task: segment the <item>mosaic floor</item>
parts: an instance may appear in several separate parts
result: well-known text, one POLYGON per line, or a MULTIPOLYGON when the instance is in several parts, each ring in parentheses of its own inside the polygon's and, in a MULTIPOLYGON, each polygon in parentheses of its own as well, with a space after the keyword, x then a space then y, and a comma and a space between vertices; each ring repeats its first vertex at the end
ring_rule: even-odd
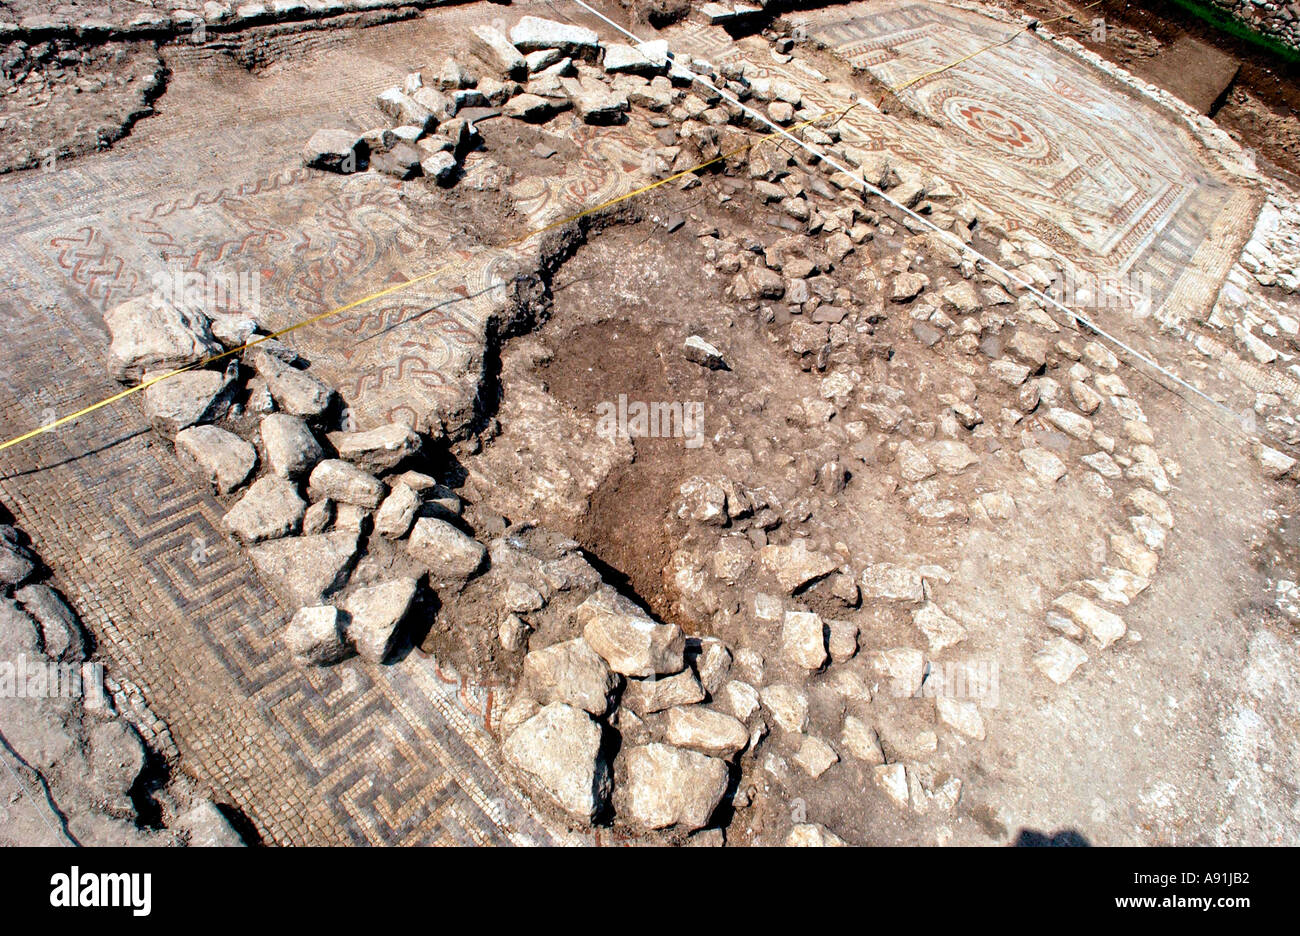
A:
MULTIPOLYGON (((941 73, 918 80, 901 93, 903 102, 923 119, 899 120, 884 116, 870 104, 880 98, 861 85, 867 105, 851 111, 840 125, 846 140, 865 150, 895 154, 940 175, 957 193, 1005 218, 1009 232, 1027 232, 1056 254, 1058 268, 1078 281, 1099 277, 1122 278, 1137 284, 1153 303, 1146 315, 1171 302, 1192 308, 1209 307, 1254 221, 1255 198, 1214 171, 1189 132, 1169 112, 1028 32, 941 73)), ((865 69, 883 85, 894 88, 1007 38, 1019 28, 976 14, 928 2, 847 4, 791 17, 848 64, 865 69)), ((690 49, 720 61, 744 55, 769 76, 787 78, 800 88, 806 101, 830 110, 846 106, 845 89, 819 81, 796 62, 776 66, 761 47, 726 42, 720 31, 696 27, 684 39, 690 49)))
MULTIPOLYGON (((122 147, 50 171, 8 176, 0 185, 0 211, 7 220, 0 253, 3 269, 0 434, 8 437, 117 390, 105 373, 104 308, 149 291, 153 274, 176 264, 189 271, 261 271, 263 324, 274 329, 443 265, 444 275, 294 334, 291 341, 343 392, 361 429, 391 417, 423 422, 480 362, 496 266, 511 259, 507 251, 453 244, 438 225, 422 223, 400 204, 396 184, 368 174, 345 178, 307 172, 296 165, 302 140, 348 113, 372 126, 384 125, 372 103, 377 92, 401 80, 414 56, 392 51, 465 26, 473 12, 460 9, 363 35, 354 49, 306 49, 313 57, 279 64, 259 82, 221 94, 222 67, 198 59, 178 71, 157 115, 122 147), (350 63, 309 102, 286 90, 311 85, 310 71, 330 68, 332 53, 350 63), (203 113, 176 103, 205 96, 203 113)), ((415 658, 379 669, 355 663, 320 671, 295 666, 275 637, 288 615, 257 578, 244 554, 222 534, 220 504, 197 489, 131 401, 5 454, 0 493, 97 636, 111 668, 142 686, 153 709, 168 723, 187 767, 248 815, 266 841, 284 844, 552 841, 553 834, 502 778, 494 743, 484 728, 496 699, 415 658)), ((543 223, 631 188, 641 163, 608 129, 580 162, 515 194, 530 224, 543 223)))
MULTIPOLYGON (((186 269, 261 271, 264 323, 274 329, 448 263, 445 276, 295 334, 293 340, 325 378, 341 387, 361 427, 395 417, 425 425, 460 396, 480 359, 496 270, 512 260, 507 251, 454 244, 442 228, 413 219, 388 181, 309 174, 295 165, 302 140, 346 113, 378 126, 373 96, 422 63, 409 50, 437 48, 437 39, 499 11, 470 6, 365 33, 345 47, 321 37, 242 84, 226 66, 181 50, 158 113, 115 149, 49 171, 7 176, 0 184, 3 355, 0 436, 16 434, 118 389, 104 372, 103 309, 147 290, 152 275, 174 263, 186 269)), ((219 526, 221 506, 196 488, 133 404, 104 410, 4 455, 0 492, 100 641, 111 669, 136 682, 171 729, 185 763, 220 799, 241 807, 268 843, 551 842, 556 836, 504 782, 485 723, 494 699, 414 660, 380 669, 357 664, 307 672, 293 665, 274 637, 287 616, 219 526)), ((923 164, 947 147, 955 159, 933 167, 962 192, 1028 229, 1085 269, 1148 270, 1159 280, 1161 301, 1208 302, 1205 282, 1185 283, 1176 270, 1190 261, 1212 271, 1249 213, 1250 200, 1204 168, 1188 136, 1156 112, 1142 118, 1167 131, 1139 140, 1124 115, 1144 105, 1034 39, 1023 38, 972 70, 913 86, 913 105, 939 123, 888 121, 864 108, 849 115, 847 136, 923 164)), ((842 54, 892 82, 1005 32, 1007 27, 932 5, 871 6, 863 16, 838 6, 813 24, 842 54)), ((529 223, 540 223, 630 189, 639 179, 640 151, 626 131, 578 129, 585 158, 511 193, 529 223)), ((718 61, 740 53, 720 30, 686 30, 682 47, 718 61)), ((799 83, 809 102, 842 108, 842 92, 768 60, 765 68, 799 83)))

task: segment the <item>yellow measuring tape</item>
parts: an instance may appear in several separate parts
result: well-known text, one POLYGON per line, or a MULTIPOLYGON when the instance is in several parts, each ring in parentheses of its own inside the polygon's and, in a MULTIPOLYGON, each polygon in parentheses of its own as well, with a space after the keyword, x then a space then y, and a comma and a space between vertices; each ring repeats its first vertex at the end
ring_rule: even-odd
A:
MULTIPOLYGON (((428 280, 451 268, 455 264, 445 264, 440 267, 320 314, 294 323, 282 329, 188 365, 154 377, 28 432, 0 443, 1 451, 63 426, 168 379, 240 353, 268 340, 276 339, 297 330, 428 280)), ((773 132, 699 164, 526 233, 500 245, 497 249, 509 249, 535 237, 709 167, 753 148, 779 135, 773 132)), ((845 114, 856 104, 796 124, 788 129, 793 130, 845 114)))
MULTIPOLYGON (((450 268, 451 263, 344 305, 296 323, 247 343, 150 379, 26 433, 0 443, 0 451, 51 431, 177 375, 232 356, 268 340, 273 339, 430 279, 450 268)), ((501 245, 498 249, 506 249, 520 244, 532 238, 711 166, 748 150, 779 135, 774 131, 745 145, 660 180, 527 233, 501 245)), ((986 46, 941 67, 925 73, 887 91, 896 95, 917 83, 961 64, 983 53, 1007 44, 1031 27, 1025 26, 1001 41, 986 46)), ((828 118, 841 116, 857 105, 853 105, 794 125, 788 130, 795 130, 828 118)), ((1072 12, 1039 22, 1044 25, 1073 16, 1072 12)), ((1077 12, 1086 12, 1104 1, 1095 0, 1077 12)))

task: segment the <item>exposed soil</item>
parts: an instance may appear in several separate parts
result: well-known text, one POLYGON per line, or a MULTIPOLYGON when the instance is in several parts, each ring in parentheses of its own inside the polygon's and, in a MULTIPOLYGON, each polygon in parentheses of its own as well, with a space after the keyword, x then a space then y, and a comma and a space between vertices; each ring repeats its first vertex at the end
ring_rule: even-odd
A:
POLYGON ((84 47, 66 40, 46 41, 31 45, 17 39, 2 50, 0 62, 0 173, 40 166, 48 170, 56 169, 58 161, 107 147, 129 132, 135 121, 152 113, 152 102, 163 90, 166 72, 154 43, 114 42, 84 47))
MULTIPOLYGON (((1294 830, 1294 631, 1267 608, 1267 582, 1296 566, 1291 513, 1275 507, 1248 454, 1167 393, 1120 369, 1185 479, 1170 498, 1180 520, 1153 588, 1126 616, 1132 631, 1116 648, 1100 650, 1067 688, 1048 683, 1030 668, 1051 597, 1096 572, 1131 479, 1113 478, 1114 490, 1073 461, 1089 449, 1049 425, 1040 399, 990 377, 986 358, 1003 356, 1013 300, 975 276, 977 309, 943 303, 946 335, 911 319, 912 304, 887 299, 890 279, 907 272, 926 274, 925 301, 968 278, 870 205, 852 207, 814 171, 791 164, 789 183, 843 233, 858 224, 870 227, 848 254, 819 268, 825 303, 742 302, 726 292, 734 274, 796 231, 807 247, 827 241, 759 200, 741 165, 689 189, 664 188, 544 262, 533 283, 545 297, 488 344, 487 383, 472 438, 456 440, 454 478, 469 504, 457 524, 481 540, 542 537, 533 522, 575 539, 606 580, 693 636, 714 635, 769 660, 768 685, 787 679, 806 685, 816 732, 834 742, 846 712, 871 720, 890 763, 908 762, 931 788, 962 777, 963 799, 944 817, 901 811, 875 793, 872 765, 844 755, 812 784, 790 766, 796 741, 778 733, 759 749, 763 766, 749 764, 728 839, 733 844, 781 841, 800 810, 857 844, 1002 843, 1027 826, 1104 844, 1285 840, 1294 830), (1002 707, 988 712, 989 742, 979 746, 945 732, 942 748, 917 754, 913 746, 942 727, 929 700, 880 693, 850 701, 832 684, 846 673, 871 683, 873 652, 925 644, 907 606, 859 599, 855 577, 880 561, 927 568, 927 596, 969 629, 961 653, 1003 667, 1002 707), (754 597, 773 588, 774 572, 759 570, 762 549, 798 544, 843 564, 781 594, 786 608, 857 626, 861 651, 829 671, 794 674, 778 643, 778 627, 756 621, 754 597), (613 440, 600 434, 599 413, 624 401, 703 406, 702 432, 613 440), (690 516, 683 487, 696 477, 730 484, 749 506, 714 523, 690 516), (926 449, 938 441, 969 446, 971 464, 917 478, 902 472, 903 445, 926 449), (1016 456, 1031 445, 1057 452, 1073 467, 1060 482, 1035 482, 1016 456), (692 334, 719 347, 729 366, 710 370, 684 357, 683 343, 692 334), (974 508, 986 494, 1013 493, 1014 520, 974 508), (737 555, 749 563, 729 578, 724 564, 737 555), (957 422, 963 404, 981 419, 957 422)), ((563 118, 542 129, 503 119, 484 119, 485 152, 472 154, 455 189, 405 189, 405 207, 438 231, 409 245, 430 259, 446 245, 497 245, 523 230, 507 193, 511 183, 581 157, 563 118)), ((409 636, 489 685, 511 685, 523 654, 499 638, 495 578, 468 598, 447 591, 456 616, 421 608, 438 630, 409 636)), ((1295 83, 1251 58, 1217 119, 1289 170, 1296 167, 1295 83)), ((1179 77, 1161 57, 1178 32, 1160 17, 1127 7, 1100 52, 1146 76, 1179 77)), ((320 34, 308 40, 266 35, 215 50, 262 74, 342 39, 320 34)), ((1054 332, 1041 374, 1061 387, 1095 376, 1067 350, 1088 337, 1054 332)), ((414 570, 392 543, 376 544, 352 577, 363 584, 414 570)), ((654 0, 633 10, 653 23, 681 12, 673 0, 654 0)), ((1215 81, 1194 73, 1179 93, 1203 98, 1215 81)), ((1094 417, 1113 442, 1121 429, 1109 408, 1094 417)), ((1152 337, 1160 352, 1187 352, 1171 338, 1152 337)), ((1091 46, 1086 18, 1073 35, 1091 46)), ((1057 9, 1026 5, 1045 19, 1057 9)), ((1215 46, 1249 58, 1225 39, 1215 46)), ((993 250, 977 227, 976 246, 993 250)))

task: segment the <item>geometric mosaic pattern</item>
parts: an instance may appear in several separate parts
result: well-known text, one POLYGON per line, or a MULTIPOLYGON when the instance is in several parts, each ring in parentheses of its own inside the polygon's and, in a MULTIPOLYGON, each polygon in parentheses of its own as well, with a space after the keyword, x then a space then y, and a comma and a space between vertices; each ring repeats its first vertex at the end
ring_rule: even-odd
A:
MULTIPOLYGON (((324 671, 295 666, 275 636, 287 615, 256 577, 243 553, 219 532, 220 505, 197 488, 133 406, 102 410, 78 422, 76 433, 51 433, 6 452, 0 494, 53 569, 61 586, 96 637, 111 672, 140 684, 152 709, 170 725, 185 766, 213 788, 215 797, 243 809, 265 841, 282 844, 411 843, 550 841, 550 834, 503 779, 483 723, 491 699, 466 689, 415 658, 384 668, 347 663, 324 671)), ((7 434, 49 407, 64 413, 76 400, 101 395, 112 389, 95 360, 78 359, 74 349, 103 339, 85 327, 90 317, 57 314, 76 306, 73 292, 61 308, 26 306, 8 293, 0 306, 0 325, 9 341, 0 369, 7 391, 0 407, 0 429, 7 434)), ((15 252, 2 250, 0 258, 9 265, 15 252)))
MULTIPOLYGON (((9 437, 120 389, 105 373, 104 308, 150 290, 153 275, 174 264, 200 272, 262 271, 263 322, 272 330, 449 262, 446 274, 289 336, 320 374, 340 388, 360 427, 408 415, 418 423, 478 365, 496 266, 512 259, 503 251, 452 243, 446 231, 407 210, 393 181, 367 173, 345 178, 299 168, 298 149, 314 129, 355 113, 363 126, 386 122, 372 107, 377 92, 401 80, 412 59, 391 45, 404 28, 422 41, 440 25, 415 22, 352 35, 347 67, 309 99, 283 92, 272 77, 225 95, 203 84, 202 62, 177 69, 157 113, 111 150, 40 171, 0 179, 0 213, 7 221, 0 247, 0 328, 6 351, 0 358, 0 436, 9 437), (177 105, 186 81, 199 87, 203 113, 177 105)), ((179 467, 169 444, 151 432, 134 397, 6 451, 0 461, 0 493, 97 639, 111 673, 134 681, 173 734, 185 765, 221 800, 241 808, 266 841, 281 844, 548 843, 567 839, 512 789, 487 728, 500 702, 493 692, 469 686, 418 654, 383 668, 351 661, 324 670, 294 665, 276 635, 289 616, 219 525, 223 508, 179 467)), ((516 191, 520 232, 642 184, 639 151, 622 139, 627 131, 579 127, 573 137, 585 156, 516 191)), ((444 11, 441 25, 486 12, 444 11)))
MULTIPOLYGON (((1139 281, 1157 311, 1166 303, 1208 308, 1254 219, 1254 197, 1212 169, 1189 131, 1167 110, 1029 32, 990 49, 1020 28, 939 4, 898 1, 827 8, 797 15, 810 37, 889 87, 896 87, 979 50, 981 54, 908 86, 900 99, 923 119, 895 119, 877 111, 872 93, 839 124, 845 140, 864 150, 895 154, 940 176, 960 195, 1004 218, 1009 231, 1026 231, 1058 256, 1058 266, 1073 273, 1139 281)), ((845 106, 832 87, 810 77, 794 63, 781 67, 755 56, 759 70, 791 80, 802 89, 805 101, 833 110, 845 106)), ((722 61, 742 55, 736 44, 719 50, 722 61)))
MULTIPOLYGON (((462 397, 476 368, 505 250, 453 242, 446 231, 405 209, 394 183, 368 174, 343 178, 298 168, 297 149, 312 131, 352 112, 378 126, 374 95, 400 79, 411 63, 385 61, 385 44, 402 31, 463 29, 481 11, 451 10, 353 39, 344 79, 315 83, 311 101, 284 92, 310 80, 223 95, 203 86, 203 113, 177 107, 174 86, 197 80, 194 68, 177 68, 157 113, 114 148, 49 172, 31 172, 0 179, 0 211, 7 233, 0 243, 1 435, 8 437, 119 389, 105 374, 105 308, 148 290, 153 274, 174 263, 199 272, 264 270, 261 294, 265 324, 274 329, 448 263, 443 276, 288 336, 321 375, 340 388, 361 427, 397 417, 421 425, 462 397)), ((559 837, 504 781, 495 746, 485 729, 496 699, 415 657, 385 668, 348 664, 318 671, 293 665, 275 637, 288 616, 220 528, 221 506, 178 467, 169 444, 152 434, 133 399, 6 451, 0 464, 0 494, 92 631, 112 672, 135 682, 170 728, 186 764, 220 799, 240 806, 267 841, 285 844, 557 841, 559 837)), ((1189 258, 1210 272, 1248 213, 1249 199, 1202 166, 1190 137, 1157 109, 1112 86, 1028 35, 1015 41, 1015 57, 990 53, 908 91, 907 101, 943 126, 893 120, 860 106, 838 124, 847 141, 926 165, 947 147, 960 154, 956 165, 931 165, 961 193, 1036 234, 1069 262, 1116 272, 1138 268, 1157 275, 1162 301, 1196 300, 1205 289, 1179 274, 1189 258), (1109 145, 1100 134, 1137 106, 1158 141, 1109 145)), ((886 81, 899 81, 1004 35, 1006 27, 946 9, 911 2, 848 18, 843 7, 816 15, 813 30, 886 81)), ((521 232, 642 184, 640 148, 626 129, 576 127, 570 133, 583 155, 513 188, 521 232)), ((796 82, 810 105, 837 111, 848 99, 795 67, 774 65, 766 55, 752 57, 760 72, 796 82)), ((719 31, 687 26, 675 46, 718 62, 746 54, 719 31)))

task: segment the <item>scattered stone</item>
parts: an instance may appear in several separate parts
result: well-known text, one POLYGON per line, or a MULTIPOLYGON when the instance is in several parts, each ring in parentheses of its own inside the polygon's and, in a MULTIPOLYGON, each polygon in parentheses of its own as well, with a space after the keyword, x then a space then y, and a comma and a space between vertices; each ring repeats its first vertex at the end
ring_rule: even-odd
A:
POLYGON ((911 648, 891 648, 873 653, 870 658, 870 664, 873 671, 889 680, 890 694, 895 698, 909 698, 915 696, 922 686, 925 674, 925 661, 921 651, 911 648))
POLYGON ((903 303, 909 302, 916 298, 929 284, 929 277, 922 273, 906 272, 898 275, 894 280, 891 297, 892 302, 903 303))
POLYGON ((602 587, 587 598, 575 611, 574 620, 581 627, 588 644, 606 660, 612 670, 625 676, 642 677, 680 673, 684 667, 685 638, 678 626, 655 621, 631 601, 608 587, 602 587))
POLYGON ((501 73, 509 78, 519 80, 527 77, 530 65, 501 30, 485 24, 472 27, 473 33, 488 47, 501 69, 501 73))
MULTIPOLYGON (((431 109, 418 101, 411 95, 406 94, 402 88, 394 87, 386 90, 379 95, 376 102, 381 112, 403 125, 415 126, 423 133, 430 133, 437 129, 439 118, 431 109)), ((375 156, 375 160, 387 154, 380 153, 375 156)), ((433 89, 420 89, 430 91, 433 89)))
POLYGON ((920 449, 909 440, 905 440, 898 446, 897 459, 900 474, 903 480, 916 483, 936 474, 934 466, 920 449))
POLYGON ((870 598, 878 598, 919 603, 925 600, 924 581, 918 571, 890 563, 880 563, 865 567, 861 577, 861 587, 863 595, 870 598))
POLYGON ((1103 572, 1107 577, 1105 581, 1107 591, 1120 594, 1128 601, 1132 601, 1151 584, 1149 579, 1135 574, 1127 569, 1120 569, 1104 567, 1103 572))
POLYGON ((325 459, 317 464, 310 473, 308 487, 309 495, 313 501, 328 497, 337 503, 354 505, 370 510, 377 508, 383 500, 385 493, 384 483, 351 463, 340 459, 325 459))
MULTIPOLYGON (((784 843, 786 847, 845 847, 847 843, 820 825, 813 823, 801 823, 793 826, 784 843)), ((712 6, 720 6, 717 4, 704 4, 702 9, 712 6)))
POLYGON ((325 532, 333 522, 335 517, 335 506, 332 500, 326 498, 309 505, 303 517, 301 531, 303 535, 314 535, 325 532))
POLYGON ((299 417, 281 413, 272 413, 264 416, 259 427, 267 465, 271 472, 282 478, 296 480, 306 477, 317 464, 325 458, 325 452, 304 420, 299 417))
POLYGON ((351 531, 359 534, 369 532, 371 513, 368 509, 351 504, 335 504, 334 529, 344 531, 351 531))
POLYGON ((840 564, 838 558, 809 550, 805 539, 797 538, 788 545, 766 545, 759 550, 759 560, 765 571, 773 576, 786 593, 793 594, 809 583, 825 577, 836 570, 840 564))
POLYGON ((288 414, 313 419, 322 417, 335 403, 336 395, 333 389, 309 374, 288 364, 261 346, 257 346, 246 351, 246 357, 257 372, 266 382, 269 391, 279 409, 288 414))
POLYGON ((794 763, 799 766, 811 777, 815 779, 819 777, 832 766, 839 761, 839 756, 831 746, 821 739, 809 736, 804 738, 799 751, 793 758, 794 763))
POLYGON ((652 40, 640 43, 634 47, 626 44, 612 43, 606 47, 603 62, 604 69, 610 73, 624 73, 642 75, 649 77, 662 74, 668 70, 668 43, 664 40, 652 40))
POLYGON ((471 88, 479 81, 478 77, 455 58, 449 55, 445 57, 435 80, 438 87, 444 90, 455 90, 471 88))
POLYGON ((1119 478, 1122 474, 1122 470, 1110 455, 1104 451, 1099 451, 1079 458, 1082 462, 1103 478, 1112 479, 1119 478))
POLYGON ((1266 477, 1277 480, 1287 476, 1294 468, 1296 463, 1295 459, 1271 447, 1262 444, 1258 446, 1257 456, 1266 477))
POLYGON ((338 610, 331 606, 300 607, 288 623, 284 632, 285 643, 295 660, 304 665, 324 666, 333 664, 345 658, 350 652, 343 635, 342 624, 338 610))
POLYGON ((677 513, 678 519, 689 519, 696 522, 715 525, 724 525, 728 522, 727 497, 724 487, 717 481, 696 476, 689 479, 680 485, 679 490, 681 501, 677 513))
POLYGON ((618 676, 611 672, 601 657, 580 637, 531 652, 524 658, 522 683, 537 702, 544 706, 558 701, 601 718, 613 708, 620 684, 618 676))
POLYGON ((851 755, 869 765, 879 765, 884 763, 884 755, 875 731, 864 721, 852 715, 846 715, 841 736, 841 745, 851 755))
POLYGON ((433 517, 421 517, 416 521, 407 543, 407 549, 410 555, 428 569, 432 583, 450 583, 463 581, 471 577, 482 567, 487 552, 484 546, 449 523, 433 517))
POLYGON ((355 172, 365 164, 369 156, 369 145, 354 132, 342 129, 320 129, 314 133, 303 149, 303 165, 309 168, 345 174, 355 172))
POLYGON ((792 734, 801 734, 806 731, 808 718, 808 700, 805 694, 795 687, 787 684, 778 684, 762 688, 760 695, 762 702, 772 714, 774 721, 782 730, 792 734))
POLYGON ((665 717, 665 738, 674 746, 695 750, 713 757, 728 759, 743 750, 748 742, 748 732, 744 725, 735 718, 700 705, 674 707, 668 710, 665 717))
POLYGON ((419 164, 421 172, 425 177, 433 180, 444 187, 452 184, 456 180, 460 165, 453 151, 444 149, 423 156, 419 164))
POLYGON ((960 796, 961 778, 951 777, 936 785, 936 778, 932 769, 913 766, 907 769, 907 777, 913 811, 923 815, 933 810, 943 812, 950 811, 956 804, 960 796))
POLYGON ((526 645, 531 629, 527 623, 516 614, 510 613, 505 616, 498 628, 498 639, 504 649, 513 652, 523 649, 526 645))
POLYGON ((860 590, 854 578, 848 574, 833 575, 830 581, 832 595, 838 599, 847 607, 856 607, 860 602, 860 590))
POLYGON ((1014 499, 1008 492, 1001 490, 981 494, 978 500, 980 506, 991 520, 1010 520, 1016 515, 1016 507, 1014 499))
POLYGON ((1155 552, 1144 547, 1128 534, 1113 534, 1108 537, 1111 552, 1128 570, 1146 580, 1151 580, 1158 565, 1159 557, 1155 552))
POLYGON ((760 703, 759 693, 753 686, 748 683, 737 680, 731 680, 724 685, 719 696, 722 703, 731 712, 733 716, 742 721, 746 721, 759 709, 760 703))
POLYGON ((601 755, 601 728, 585 712, 561 703, 552 703, 522 723, 510 734, 502 748, 505 759, 566 813, 585 822, 593 820, 608 801, 612 781, 609 770, 601 755))
POLYGON ((732 655, 724 642, 717 638, 705 638, 697 644, 692 641, 687 642, 685 654, 686 661, 695 671, 705 691, 710 695, 715 695, 729 678, 732 664, 732 655))
POLYGON ((229 410, 236 384, 231 375, 209 369, 198 369, 179 373, 166 379, 149 384, 150 380, 161 375, 154 372, 147 373, 144 378, 147 387, 143 392, 145 413, 154 429, 168 438, 173 438, 179 431, 201 423, 210 423, 222 419, 229 410))
POLYGON ((408 143, 399 143, 392 148, 370 157, 370 169, 401 179, 415 178, 421 171, 420 161, 424 158, 424 152, 408 143))
POLYGON ((977 706, 973 702, 958 700, 941 695, 936 697, 936 709, 941 720, 968 738, 982 741, 985 737, 985 729, 982 717, 977 706))
POLYGON ((1058 684, 1064 684, 1071 676, 1077 668, 1088 660, 1087 654, 1075 644, 1063 637, 1055 637, 1032 658, 1033 665, 1047 677, 1058 684))
POLYGON ((546 598, 536 589, 524 582, 511 580, 507 586, 501 598, 502 606, 515 613, 527 613, 541 609, 546 603, 546 598))
POLYGON ((1089 341, 1082 350, 1083 358, 1089 366, 1097 370, 1114 371, 1119 365, 1118 359, 1112 352, 1096 341, 1089 341))
POLYGON ((640 715, 648 715, 677 706, 693 705, 704 700, 705 694, 696 674, 688 669, 674 675, 665 677, 631 678, 627 680, 622 699, 623 706, 640 715))
POLYGON ((516 48, 525 52, 554 49, 559 50, 563 55, 595 61, 599 55, 600 46, 598 34, 589 28, 557 22, 529 15, 521 18, 509 32, 509 38, 516 48))
POLYGON ((1067 472, 1066 466, 1058 456, 1042 448, 1027 448, 1020 451, 1019 456, 1022 462, 1028 470, 1040 480, 1050 484, 1059 481, 1067 472))
POLYGON ((1125 502, 1144 514, 1148 515, 1168 529, 1172 529, 1174 525, 1174 518, 1167 502, 1157 494, 1144 488, 1136 488, 1125 498, 1125 502))
POLYGON ((949 616, 934 602, 928 602, 913 613, 913 623, 926 636, 932 651, 938 653, 966 639, 966 630, 961 624, 949 616))
POLYGON ((417 579, 407 577, 384 582, 373 586, 358 588, 349 595, 343 605, 350 618, 345 627, 345 635, 363 659, 378 664, 385 660, 397 642, 401 625, 411 610, 419 590, 417 579))
POLYGON ((104 313, 104 319, 110 333, 108 371, 113 378, 124 383, 138 383, 146 372, 168 372, 197 362, 221 352, 222 347, 211 333, 208 321, 200 312, 186 310, 155 297, 145 296, 123 302, 104 313))
POLYGON ((407 426, 399 423, 390 423, 370 430, 355 432, 330 432, 327 437, 340 458, 353 463, 369 474, 380 474, 394 468, 402 461, 420 451, 422 440, 418 433, 407 426))
POLYGON ((1126 626, 1123 620, 1117 615, 1098 606, 1087 598, 1074 593, 1065 593, 1053 601, 1053 606, 1068 614, 1075 622, 1086 630, 1105 648, 1113 643, 1125 634, 1126 626))
POLYGON ((939 440, 928 444, 927 449, 928 457, 941 472, 952 475, 958 474, 979 462, 979 458, 971 448, 963 442, 952 440, 939 440))
POLYGON ((784 655, 798 666, 813 672, 820 670, 827 663, 828 655, 826 648, 825 629, 821 616, 808 612, 786 611, 782 632, 782 650, 784 655))
POLYGON ((1049 610, 1045 614, 1045 623, 1048 628, 1067 637, 1077 640, 1082 639, 1084 635, 1084 631, 1066 616, 1058 612, 1049 610))
POLYGON ((357 555, 359 537, 353 532, 337 531, 313 536, 288 537, 258 544, 250 548, 249 554, 258 572, 297 606, 321 605, 325 597, 341 589, 346 583, 357 555))
POLYGON ((857 625, 847 621, 835 620, 825 622, 829 632, 826 645, 833 663, 843 663, 851 659, 857 654, 859 630, 857 625))
MULTIPOLYGON (((674 96, 671 84, 668 79, 661 76, 655 78, 647 85, 638 85, 625 88, 630 104, 645 108, 656 113, 667 113, 671 108, 674 102, 674 96)), ((666 145, 675 145, 675 134, 666 145)))
POLYGON ((586 123, 594 125, 607 125, 622 122, 624 113, 629 109, 629 101, 625 94, 616 92, 597 82, 585 82, 578 87, 572 97, 573 104, 577 113, 586 123))
POLYGON ((1099 408, 1102 402, 1102 397, 1085 383, 1079 380, 1072 380, 1069 386, 1071 398, 1082 412, 1086 415, 1091 415, 1099 408))
POLYGON ((685 357, 691 361, 712 370, 723 370, 728 369, 721 351, 697 335, 691 335, 686 340, 684 350, 685 357))
POLYGON ((625 754, 624 769, 625 778, 620 784, 615 797, 616 810, 620 816, 647 829, 674 827, 690 830, 705 827, 726 791, 729 775, 724 761, 698 753, 662 744, 649 744, 632 748, 625 754))
POLYGON ((1048 350, 1048 345, 1046 339, 1030 334, 1026 329, 1017 329, 1013 336, 1005 343, 1004 349, 1014 360, 1036 372, 1040 370, 1046 365, 1048 350))
POLYGON ((308 504, 299 496, 296 486, 286 479, 272 474, 256 480, 223 518, 222 525, 246 544, 250 544, 298 533, 308 504))
POLYGON ((257 455, 252 445, 232 433, 214 426, 204 425, 184 429, 175 436, 175 448, 178 459, 188 470, 211 483, 218 494, 227 494, 242 485, 252 472, 257 462, 257 455))
POLYGON ((1048 422, 1068 435, 1086 442, 1093 435, 1093 424, 1086 417, 1059 407, 1050 407, 1045 415, 1048 422))
MULTIPOLYGON (((523 93, 511 98, 503 107, 503 112, 506 116, 532 123, 545 123, 561 111, 573 106, 567 99, 550 98, 530 93, 523 93)), ((555 150, 548 147, 549 155, 554 155, 555 150)))
POLYGON ((396 539, 406 536, 415 520, 417 510, 421 505, 419 495, 407 485, 398 483, 391 490, 389 494, 380 505, 375 517, 375 531, 384 537, 396 539))
POLYGON ((901 810, 908 811, 910 807, 907 779, 904 764, 893 763, 877 766, 873 770, 873 780, 895 806, 901 810))
POLYGON ((1030 370, 1027 366, 1007 360, 994 360, 989 365, 989 371, 999 380, 1010 387, 1018 387, 1025 383, 1030 374, 1030 370))
POLYGON ((963 314, 969 314, 979 311, 981 303, 972 285, 964 280, 945 287, 940 293, 940 298, 944 308, 963 314))
POLYGON ((530 73, 535 73, 547 68, 564 58, 559 49, 542 49, 530 53, 524 57, 530 73))

